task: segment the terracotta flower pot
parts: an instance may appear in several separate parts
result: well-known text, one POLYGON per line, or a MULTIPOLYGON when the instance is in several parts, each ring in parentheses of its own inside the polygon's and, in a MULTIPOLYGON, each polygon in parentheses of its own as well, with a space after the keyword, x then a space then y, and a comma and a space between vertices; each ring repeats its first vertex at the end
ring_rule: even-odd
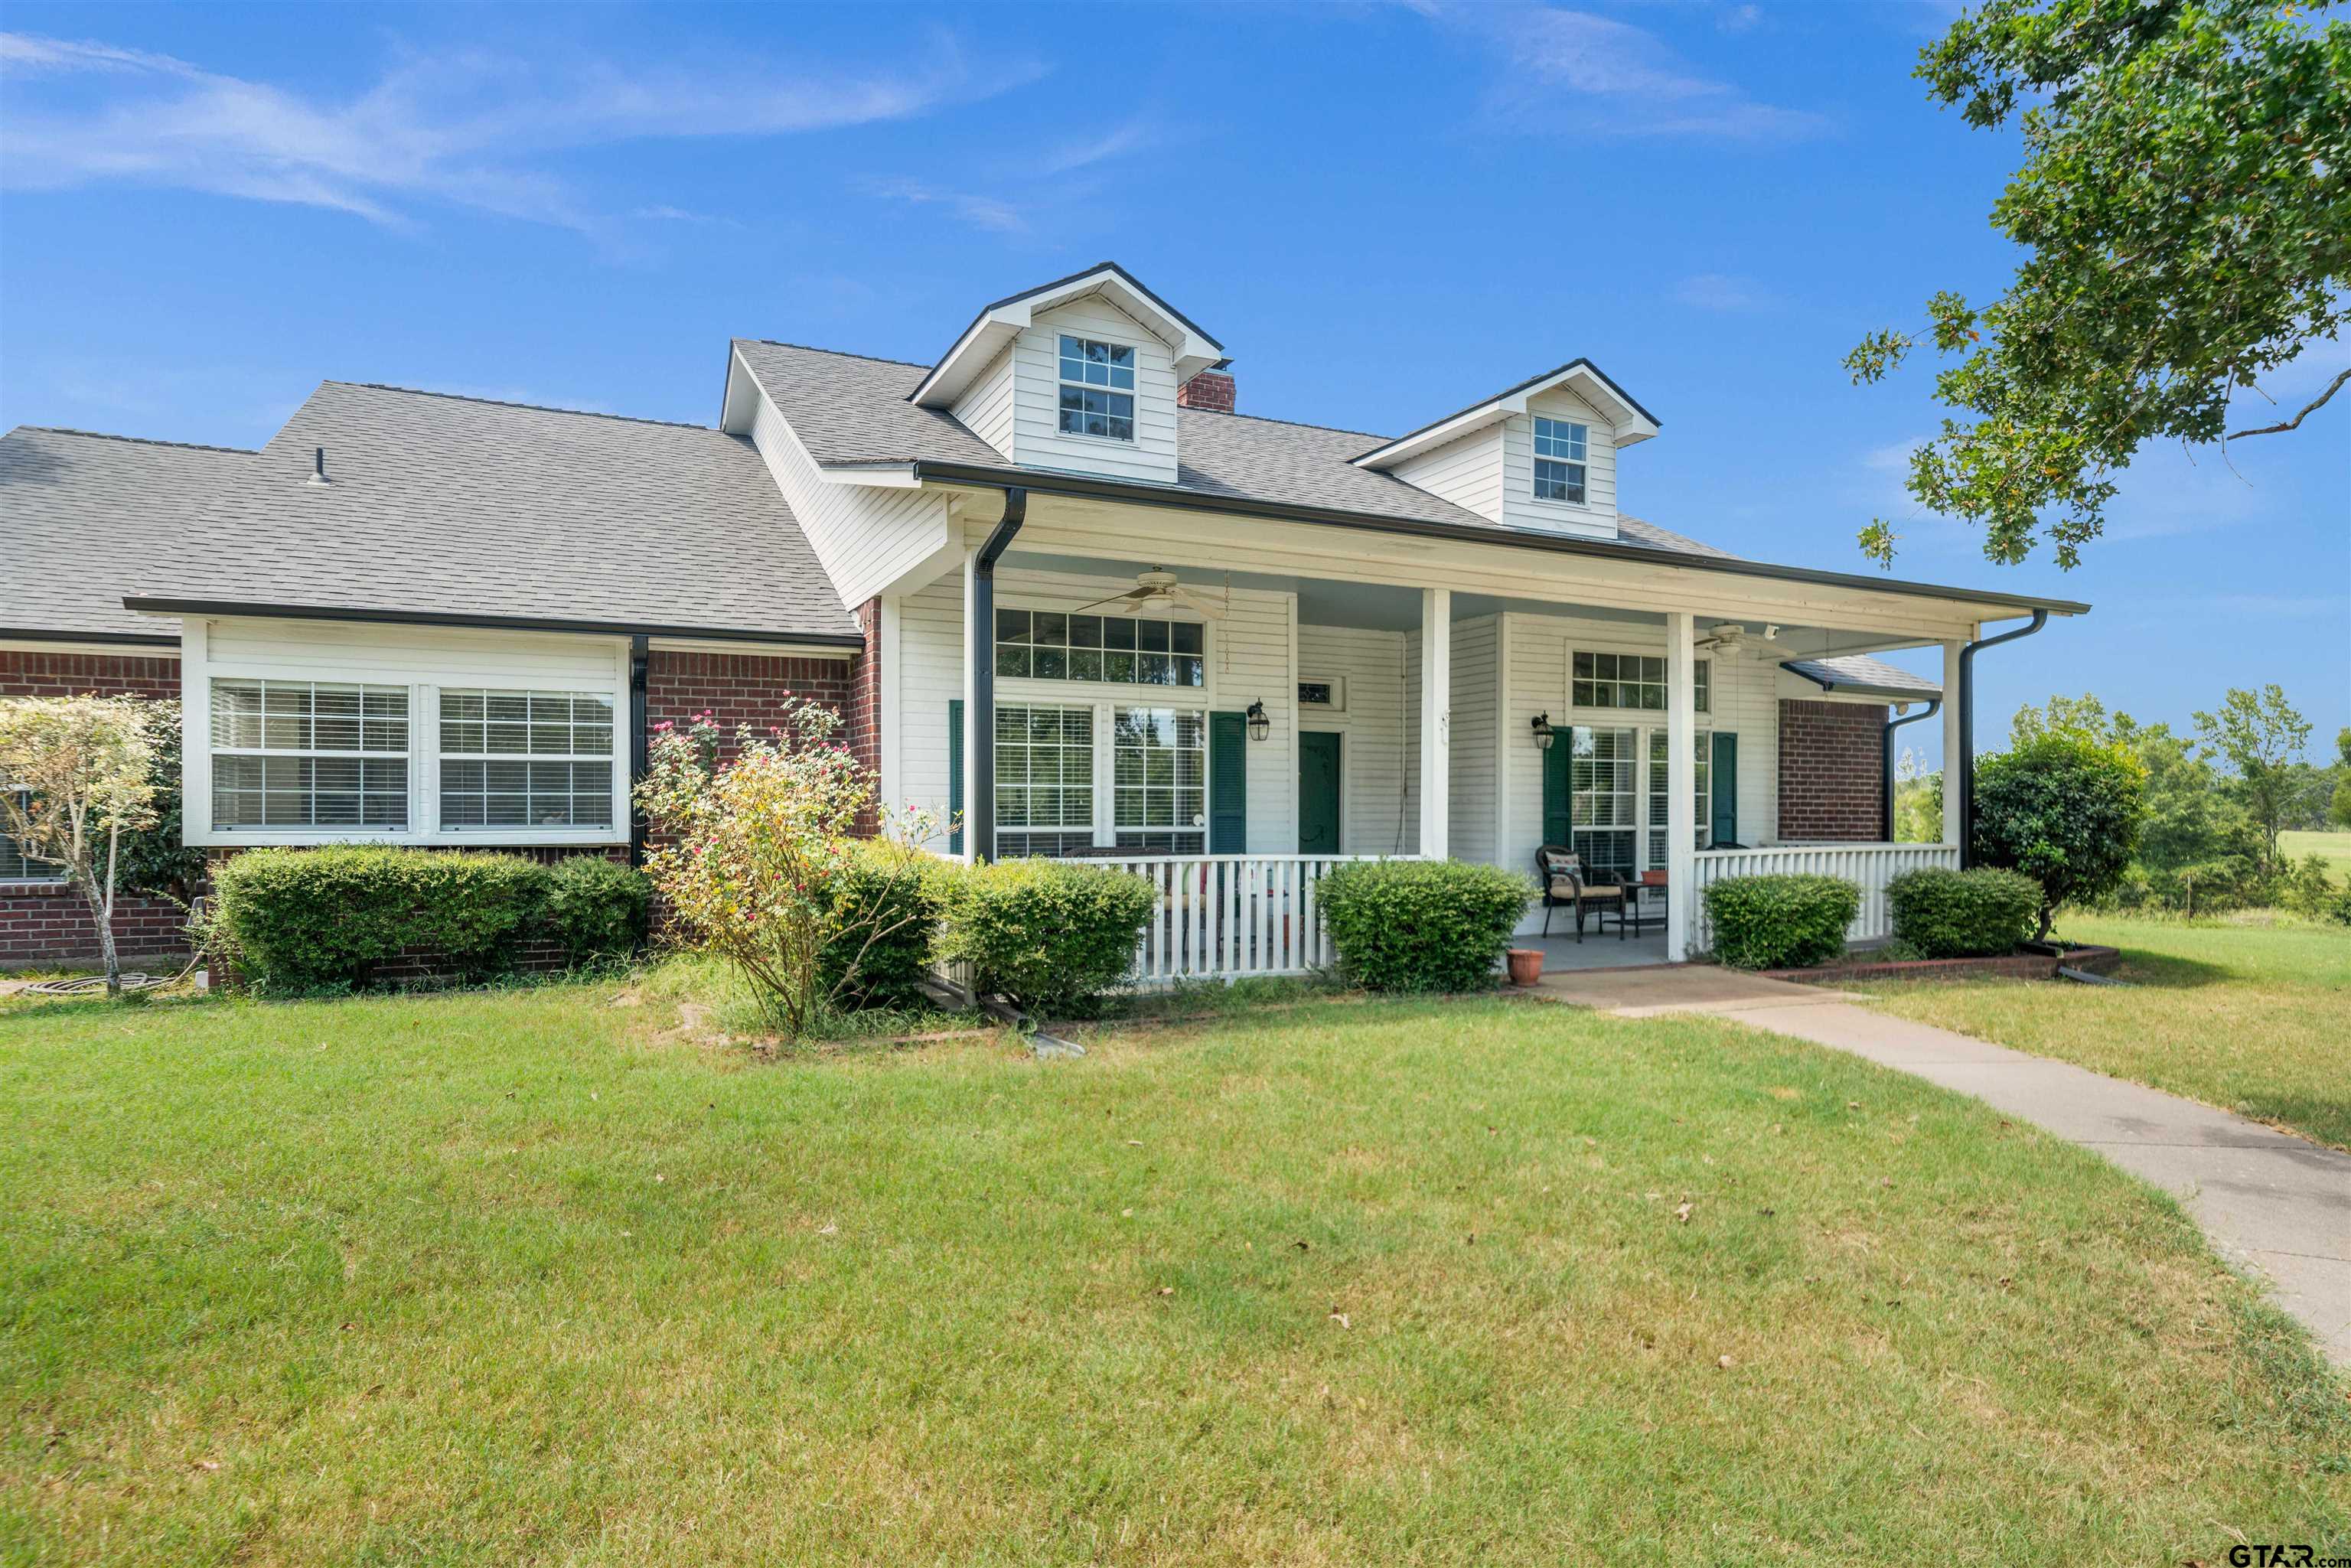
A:
POLYGON ((1510 982, 1514 986, 1526 987, 1538 983, 1541 971, 1544 955, 1541 949, 1510 949, 1506 952, 1510 982))

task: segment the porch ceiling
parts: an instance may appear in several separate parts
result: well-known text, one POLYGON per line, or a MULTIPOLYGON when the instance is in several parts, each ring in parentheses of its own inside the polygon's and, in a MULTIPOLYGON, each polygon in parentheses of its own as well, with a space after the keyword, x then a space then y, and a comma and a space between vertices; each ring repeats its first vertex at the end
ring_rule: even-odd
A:
MULTIPOLYGON (((1301 624, 1399 632, 1417 630, 1422 616, 1420 591, 1402 585, 1356 583, 1309 577, 1181 567, 1176 569, 1187 583, 1213 591, 1228 581, 1233 588, 1297 594, 1301 624)), ((1456 622, 1505 612, 1663 629, 1664 613, 1597 605, 1456 592, 1451 612, 1456 622)), ((1750 642, 1751 656, 1778 660, 1886 650, 1917 643, 1917 640, 1892 640, 1879 634, 1782 622, 1780 637, 1773 643, 1750 642)), ((1007 567, 1126 580, 1155 561, 1021 550, 1016 547, 1003 558, 1007 567)), ((1759 619, 1749 622, 1750 631, 1761 632, 1764 622, 1759 619)), ((1711 618, 1701 621, 1701 635, 1711 618)))

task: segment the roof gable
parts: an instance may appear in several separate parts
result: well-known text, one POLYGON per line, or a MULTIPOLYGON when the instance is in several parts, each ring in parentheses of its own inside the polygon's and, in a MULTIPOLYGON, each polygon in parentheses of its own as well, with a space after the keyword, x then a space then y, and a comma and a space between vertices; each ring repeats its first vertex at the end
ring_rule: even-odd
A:
POLYGON ((1222 345, 1113 261, 1105 261, 1078 273, 1007 297, 986 307, 907 396, 919 406, 945 409, 955 403, 973 380, 1040 313, 1081 298, 1101 295, 1165 342, 1173 357, 1179 383, 1225 357, 1222 345))
POLYGON ((1352 458, 1360 466, 1382 471, 1516 414, 1528 413, 1530 402, 1555 389, 1568 388, 1610 419, 1616 445, 1623 446, 1656 435, 1660 423, 1589 360, 1581 358, 1531 378, 1478 402, 1352 458))

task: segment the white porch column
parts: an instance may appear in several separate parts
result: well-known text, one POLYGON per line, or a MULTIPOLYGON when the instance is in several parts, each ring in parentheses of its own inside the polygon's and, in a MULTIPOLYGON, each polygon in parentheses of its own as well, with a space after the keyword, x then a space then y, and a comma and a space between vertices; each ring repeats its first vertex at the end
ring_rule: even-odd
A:
POLYGON ((1956 761, 1964 745, 1959 694, 1962 643, 1948 641, 1942 644, 1942 705, 1940 712, 1942 737, 1942 843, 1959 844, 1962 827, 1956 761))
POLYGON ((1667 613, 1667 957, 1670 963, 1687 958, 1695 919, 1695 777, 1694 615, 1688 612, 1667 613))
POLYGON ((1426 859, 1443 859, 1448 856, 1449 779, 1450 590, 1424 588, 1421 629, 1419 762, 1419 853, 1426 859))

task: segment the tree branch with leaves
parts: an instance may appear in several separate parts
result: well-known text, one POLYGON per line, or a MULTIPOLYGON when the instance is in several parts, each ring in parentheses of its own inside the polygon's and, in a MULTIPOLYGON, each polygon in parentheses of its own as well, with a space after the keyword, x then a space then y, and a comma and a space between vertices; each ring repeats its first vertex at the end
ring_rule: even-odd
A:
MULTIPOLYGON (((2263 0, 1986 0, 1920 55, 1930 98, 1983 130, 2018 123, 2027 156, 1991 210, 1992 226, 2029 250, 2006 293, 1981 308, 1949 290, 1929 300, 1925 329, 1872 332, 1844 360, 1856 384, 1878 382, 1924 341, 1957 361, 1938 372, 1934 395, 1957 414, 1913 455, 1906 488, 1926 509, 1982 526, 1986 556, 2013 565, 2046 538, 2064 569, 2099 535, 2120 474, 2147 442, 2174 439, 2193 445, 2293 432, 2351 381, 2346 368, 2287 420, 2230 432, 2230 400, 2308 354, 2338 355, 2351 300, 2351 26, 2312 16, 2328 5, 2263 0)), ((1890 566, 1899 538, 1889 521, 1875 518, 1858 538, 1865 554, 1890 566)))
POLYGON ((0 831, 16 841, 26 857, 58 866, 81 894, 93 918, 110 998, 121 996, 120 967, 112 926, 122 835, 152 826, 156 818, 156 706, 138 698, 87 696, 0 698, 0 831))

